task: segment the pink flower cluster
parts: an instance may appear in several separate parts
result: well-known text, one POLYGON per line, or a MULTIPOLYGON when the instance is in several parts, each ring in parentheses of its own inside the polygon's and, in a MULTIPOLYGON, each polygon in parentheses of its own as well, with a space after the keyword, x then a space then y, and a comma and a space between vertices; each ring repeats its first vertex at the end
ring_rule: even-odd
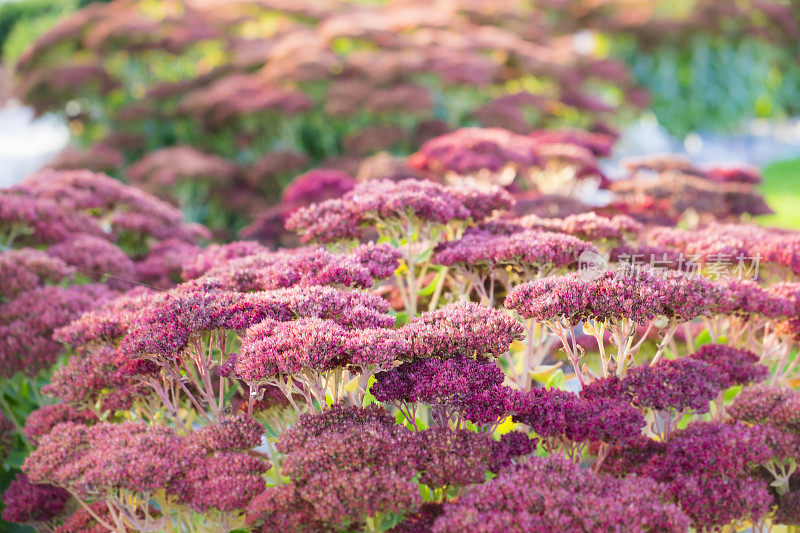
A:
POLYGON ((390 220, 407 225, 412 218, 431 224, 446 224, 453 220, 471 220, 479 221, 488 216, 495 210, 509 208, 514 202, 507 192, 496 188, 488 192, 484 192, 467 188, 446 187, 430 181, 408 180, 397 182, 375 180, 361 183, 340 199, 325 201, 297 211, 287 220, 287 228, 302 232, 301 239, 305 242, 314 241, 327 242, 360 237, 363 226, 390 220))

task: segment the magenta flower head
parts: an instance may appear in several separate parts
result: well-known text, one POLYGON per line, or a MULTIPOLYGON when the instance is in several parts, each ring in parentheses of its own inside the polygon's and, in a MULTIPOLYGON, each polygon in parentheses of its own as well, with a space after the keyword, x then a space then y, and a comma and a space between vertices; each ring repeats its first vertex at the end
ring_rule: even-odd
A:
POLYGON ((689 275, 675 271, 656 271, 652 278, 652 283, 658 291, 663 315, 678 322, 686 322, 696 317, 710 314, 713 307, 719 300, 723 291, 713 282, 701 276, 689 275))
POLYGON ((234 164, 218 156, 201 151, 185 145, 178 145, 158 149, 148 153, 143 157, 128 167, 126 174, 130 183, 156 194, 162 194, 171 190, 182 182, 198 181, 219 184, 230 182, 236 174, 237 170, 234 164))
POLYGON ((730 415, 735 418, 746 422, 773 426, 786 431, 800 432, 800 396, 800 392, 786 388, 759 385, 744 388, 728 409, 730 415))
POLYGON ((769 374, 769 368, 759 364, 759 358, 752 352, 726 345, 718 344, 706 344, 690 355, 691 358, 709 363, 718 369, 719 373, 718 377, 721 387, 725 389, 734 385, 745 385, 765 379, 769 374))
POLYGON ((321 168, 309 171, 296 177, 283 191, 283 202, 294 207, 306 206, 324 200, 341 197, 355 187, 356 181, 348 174, 338 170, 321 168))
POLYGON ((426 404, 443 408, 447 414, 459 413, 460 417, 478 424, 490 424, 507 413, 512 390, 502 385, 504 374, 493 360, 457 356, 443 359, 437 357, 425 358, 404 363, 392 370, 376 374, 376 381, 371 390, 376 399, 397 405, 410 404, 426 404))
POLYGON ((47 434, 57 425, 63 422, 69 422, 86 425, 91 425, 97 422, 97 417, 89 411, 85 410, 79 410, 68 404, 60 404, 44 406, 32 412, 26 420, 23 434, 31 443, 36 444, 41 437, 47 434))
POLYGON ((142 283, 162 289, 168 289, 173 287, 184 280, 182 276, 182 268, 185 263, 203 250, 199 246, 176 239, 166 239, 152 246, 147 255, 135 263, 135 271, 138 280, 142 283))
POLYGON ((24 462, 23 471, 33 481, 39 483, 50 483, 73 491, 83 497, 92 498, 99 492, 115 488, 122 488, 135 492, 152 492, 165 487, 171 478, 180 474, 183 468, 179 456, 169 457, 177 451, 172 445, 177 439, 170 429, 159 426, 149 428, 143 424, 129 423, 119 424, 103 423, 89 427, 72 423, 64 423, 57 426, 51 432, 40 439, 39 446, 24 462), (134 453, 138 461, 125 460, 134 453))
POLYGON ((697 359, 682 358, 674 360, 661 360, 654 366, 645 365, 631 368, 621 383, 631 398, 632 403, 636 406, 649 409, 674 411, 679 413, 688 408, 700 414, 709 411, 709 402, 716 397, 721 388, 721 372, 716 366, 697 359))
MULTIPOLYGON (((208 230, 199 225, 185 223, 180 210, 139 189, 124 184, 103 174, 90 172, 85 170, 65 171, 43 170, 27 178, 17 188, 42 199, 53 200, 69 212, 101 213, 102 218, 109 219, 114 234, 145 241, 149 238, 159 240, 174 238, 192 243, 210 237, 208 230)), ((79 232, 105 237, 105 232, 98 234, 93 231, 83 230, 79 232)))
POLYGON ((314 318, 306 318, 283 323, 271 321, 263 322, 250 328, 243 339, 241 352, 235 366, 236 375, 247 382, 258 382, 282 375, 289 375, 306 370, 322 372, 348 363, 347 342, 347 331, 333 321, 314 318))
POLYGON ((474 268, 493 269, 508 266, 525 272, 532 271, 548 272, 554 268, 577 266, 580 255, 585 252, 598 253, 596 248, 589 243, 568 235, 546 231, 526 230, 504 235, 497 235, 478 230, 466 231, 461 239, 444 243, 438 247, 433 261, 448 266, 459 266, 463 268, 474 268))
POLYGON ((159 293, 145 287, 137 287, 117 296, 85 313, 70 323, 56 330, 54 334, 55 339, 74 346, 79 346, 92 343, 105 344, 112 344, 120 339, 126 332, 135 316, 157 297, 159 293))
POLYGON ((183 266, 183 275, 184 279, 188 280, 196 278, 215 268, 219 267, 227 263, 232 259, 260 254, 270 250, 254 241, 235 241, 227 244, 211 244, 193 257, 187 259, 183 266))
POLYGON ((603 133, 589 132, 578 129, 559 129, 555 130, 537 130, 527 135, 532 138, 540 144, 571 144, 583 147, 589 150, 597 157, 606 157, 610 155, 613 147, 614 136, 603 133))
POLYGON ((486 434, 463 430, 452 430, 446 427, 435 427, 425 431, 413 433, 414 446, 419 450, 417 458, 417 467, 420 472, 420 482, 432 487, 465 486, 483 482, 493 460, 493 441, 486 434))
POLYGON ((8 250, 0 253, 0 294, 4 300, 10 299, 20 292, 36 288, 48 282, 56 283, 66 278, 72 277, 76 269, 57 257, 53 257, 42 251, 31 248, 24 248, 17 250, 8 250))
POLYGON ((450 304, 431 312, 424 312, 418 317, 412 317, 411 322, 401 329, 411 342, 414 357, 448 357, 452 356, 481 357, 488 355, 498 357, 507 351, 512 342, 523 338, 523 328, 520 323, 501 311, 468 302, 450 304))
POLYGON ((72 211, 49 199, 36 197, 15 189, 7 189, 0 192, 0 229, 7 245, 16 244, 51 244, 60 242, 80 234, 88 234, 99 237, 105 237, 106 233, 92 217, 79 212, 72 211))
POLYGON ((111 298, 114 294, 105 285, 91 284, 65 288, 58 286, 44 286, 21 293, 12 301, 0 305, 0 375, 8 377, 19 371, 31 376, 50 366, 62 351, 61 345, 52 339, 53 331, 78 318, 84 312, 111 298))
POLYGON ((573 274, 561 276, 553 276, 522 284, 509 291, 505 301, 505 307, 514 310, 524 317, 540 322, 563 318, 570 322, 577 322, 587 314, 591 285, 578 276, 573 274))
POLYGON ((771 451, 763 442, 758 431, 739 423, 730 424, 710 422, 694 422, 685 429, 677 432, 667 443, 664 455, 655 456, 645 470, 645 474, 663 482, 667 482, 680 479, 685 476, 700 475, 715 475, 733 477, 749 474, 750 467, 766 462, 771 456, 771 451))
POLYGON ((691 518, 695 527, 722 526, 734 520, 749 520, 756 522, 772 508, 773 500, 767 489, 767 482, 751 475, 751 467, 767 462, 772 454, 758 430, 739 424, 724 424, 705 422, 696 422, 675 434, 666 445, 664 453, 653 457, 644 470, 645 474, 665 484, 668 492, 691 518))
POLYGON ((305 372, 321 372, 344 367, 359 368, 390 363, 399 358, 407 358, 410 351, 410 344, 398 331, 375 328, 349 330, 332 320, 316 318, 300 318, 289 322, 265 321, 248 329, 242 341, 241 351, 237 358, 234 368, 237 376, 249 383, 259 383, 276 377, 305 372))
POLYGON ((49 254, 76 268, 81 274, 95 281, 108 281, 111 286, 129 288, 136 276, 134 263, 122 250, 107 240, 89 235, 81 235, 52 246, 48 249, 49 254))
POLYGON ((121 351, 130 356, 151 357, 172 357, 183 349, 191 339, 213 330, 222 329, 242 332, 252 325, 268 319, 282 321, 297 317, 318 318, 335 321, 345 327, 379 327, 393 324, 393 319, 388 314, 388 304, 380 297, 360 292, 340 291, 330 288, 316 287, 249 293, 245 294, 222 290, 197 289, 190 282, 167 293, 163 293, 138 314, 120 344, 121 351))
POLYGON ((371 273, 367 266, 362 264, 358 257, 334 254, 322 248, 303 248, 294 250, 283 250, 276 252, 268 252, 231 259, 224 263, 211 269, 202 277, 197 279, 199 283, 209 280, 218 287, 239 292, 285 288, 296 286, 333 285, 333 286, 366 288, 372 286, 373 282, 371 273))
POLYGON ((517 223, 525 228, 556 231, 575 236, 585 240, 621 240, 627 238, 634 238, 642 232, 643 228, 640 223, 625 215, 616 215, 612 217, 605 217, 592 212, 570 215, 562 219, 558 218, 542 218, 536 215, 531 215, 518 219, 517 223))
POLYGON ((536 150, 537 144, 533 139, 498 128, 464 128, 434 138, 423 145, 418 152, 409 157, 408 164, 413 168, 430 171, 439 174, 451 172, 460 175, 466 175, 483 170, 497 172, 510 165, 522 170, 535 165, 538 161, 536 150))
POLYGON ((658 272, 645 269, 632 271, 608 272, 593 280, 585 280, 578 274, 545 278, 519 285, 510 291, 506 299, 506 307, 515 310, 525 317, 538 321, 544 321, 564 319, 572 323, 589 318, 602 321, 615 321, 624 318, 642 325, 660 315, 684 321, 703 313, 710 307, 717 292, 712 282, 696 277, 690 277, 674 272, 658 272))
POLYGON ((190 435, 190 439, 208 453, 220 451, 226 452, 239 451, 247 451, 260 445, 262 440, 262 435, 265 431, 263 425, 246 413, 242 413, 223 419, 215 424, 206 426, 190 435))
POLYGON ((281 453, 288 454, 298 451, 307 446, 311 439, 324 433, 331 432, 347 432, 357 427, 368 428, 374 426, 375 431, 398 431, 403 428, 395 425, 394 418, 383 408, 373 404, 365 408, 346 406, 340 403, 334 405, 318 414, 303 414, 296 425, 282 433, 276 447, 281 453))
POLYGON ((241 301, 241 295, 228 292, 206 292, 202 291, 184 292, 178 288, 157 297, 132 322, 127 333, 120 343, 120 350, 127 355, 173 357, 183 350, 192 336, 218 328, 233 329, 234 305, 241 301))
POLYGON ((321 522, 332 529, 345 527, 349 524, 357 524, 378 513, 397 512, 415 508, 419 503, 419 487, 412 479, 416 471, 413 453, 408 444, 408 432, 403 427, 395 425, 392 418, 381 408, 361 408, 335 405, 317 415, 303 415, 296 426, 282 434, 276 447, 286 455, 282 473, 290 478, 295 492, 287 495, 287 489, 280 485, 269 489, 255 499, 248 509, 248 522, 268 525, 267 520, 278 520, 282 523, 296 523, 299 517, 295 513, 314 522, 321 522))
POLYGON ((399 266, 399 261, 402 256, 401 252, 396 248, 386 243, 376 244, 370 242, 356 247, 351 253, 354 258, 362 265, 368 269, 371 276, 376 279, 382 279, 391 277, 399 266))
POLYGON ((361 227, 383 221, 401 221, 414 218, 427 224, 446 224, 454 220, 481 220, 495 210, 509 208, 514 202, 509 194, 497 189, 481 191, 467 187, 447 187, 431 181, 409 179, 397 182, 382 180, 362 182, 340 199, 329 200, 300 209, 291 215, 287 222, 287 229, 299 231, 303 242, 313 241, 330 242, 335 240, 356 238, 361 235, 361 227))
POLYGON ((293 483, 287 483, 273 486, 257 495, 251 500, 246 509, 246 516, 247 524, 256 530, 265 533, 277 528, 282 530, 309 533, 320 531, 335 531, 332 527, 319 520, 315 513, 313 504, 305 500, 300 493, 298 486, 293 483))
POLYGON ((525 400, 528 407, 514 416, 514 420, 529 425, 540 437, 557 441, 560 439, 573 442, 602 442, 610 444, 630 441, 640 436, 644 423, 642 415, 629 404, 613 399, 587 399, 570 392, 557 389, 533 389, 525 400))
POLYGON ((794 392, 789 389, 762 385, 755 385, 742 390, 728 410, 729 414, 739 420, 759 424, 770 424, 776 411, 780 409, 787 400, 793 396, 794 392))
MULTIPOLYGON (((119 367, 129 361, 118 350, 108 347, 79 348, 71 359, 69 363, 56 369, 49 384, 42 388, 43 393, 59 398, 64 402, 89 409, 99 407, 101 411, 128 410, 135 401, 140 400, 146 401, 152 393, 151 389, 135 379, 131 372, 125 372, 119 367)), ((159 367, 148 371, 152 373, 159 367)))
POLYGON ((794 310, 790 294, 781 291, 788 284, 779 284, 768 289, 761 287, 756 281, 731 279, 717 281, 721 288, 721 296, 714 304, 711 309, 714 313, 722 315, 731 315, 744 318, 754 318, 779 319, 785 317, 792 316, 794 310))
POLYGON ((470 531, 547 531, 563 528, 576 531, 643 530, 678 532, 688 529, 689 521, 676 505, 666 502, 657 484, 648 479, 634 476, 622 479, 596 474, 562 458, 552 456, 545 458, 533 457, 522 463, 505 469, 494 479, 475 487, 455 501, 446 503, 443 514, 435 520, 432 531, 439 533, 470 531), (520 490, 520 487, 535 487, 537 490, 520 490))
POLYGON ((15 476, 3 495, 4 509, 1 516, 4 521, 33 526, 48 523, 65 512, 67 502, 70 496, 68 492, 61 488, 46 484, 39 484, 31 483, 25 475, 20 473, 15 476))
POLYGON ((256 456, 228 451, 223 451, 209 456, 193 456, 184 474, 185 478, 173 480, 170 490, 175 493, 178 501, 186 504, 198 513, 212 513, 217 512, 240 513, 256 495, 261 494, 265 486, 263 474, 270 468, 270 464, 256 456))
POLYGON ((731 478, 715 476, 687 476, 676 482, 669 485, 668 493, 681 507, 684 513, 690 517, 694 528, 721 528, 734 521, 746 521, 752 523, 757 523, 770 512, 774 505, 774 498, 768 489, 768 483, 760 479, 752 477, 735 477, 731 478))
MULTIPOLYGON (((334 321, 348 329, 387 328, 394 325, 396 319, 389 314, 389 306, 388 301, 377 295, 361 291, 342 290, 331 287, 300 287, 245 295, 242 307, 256 316, 266 316, 261 308, 271 309, 275 304, 288 311, 290 317, 314 317, 334 321)), ((251 323, 260 322, 263 318, 259 320, 252 319, 251 323)))

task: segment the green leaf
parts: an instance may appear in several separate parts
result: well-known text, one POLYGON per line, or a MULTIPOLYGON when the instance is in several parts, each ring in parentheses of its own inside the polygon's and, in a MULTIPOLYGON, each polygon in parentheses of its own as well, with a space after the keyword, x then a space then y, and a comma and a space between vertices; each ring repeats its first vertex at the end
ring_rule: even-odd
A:
POLYGON ((370 391, 368 390, 364 396, 362 402, 362 407, 366 407, 371 404, 376 403, 377 401, 370 391))
POLYGON ((712 343, 713 340, 709 331, 706 329, 701 332, 695 340, 695 346, 698 348, 704 345, 712 343))
POLYGON ((560 368, 551 374, 544 386, 547 390, 552 388, 564 390, 566 389, 566 380, 563 372, 560 368))
POLYGON ((441 279, 443 275, 443 270, 440 268, 433 280, 425 287, 417 291, 418 296, 427 296, 432 295, 441 279))
POLYGON ((409 316, 408 312, 402 311, 395 314, 396 317, 395 320, 395 327, 399 327, 404 325, 408 323, 409 321, 409 316))

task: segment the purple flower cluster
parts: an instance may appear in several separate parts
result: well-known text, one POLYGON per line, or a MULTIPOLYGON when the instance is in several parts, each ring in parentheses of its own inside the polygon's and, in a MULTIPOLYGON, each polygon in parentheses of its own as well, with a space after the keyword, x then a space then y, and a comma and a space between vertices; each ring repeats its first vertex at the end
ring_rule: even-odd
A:
POLYGON ((459 240, 446 242, 438 247, 434 262, 448 266, 456 265, 462 268, 492 270, 508 266, 526 272, 548 272, 552 269, 576 266, 581 253, 589 251, 597 253, 596 249, 590 244, 571 236, 547 231, 526 230, 504 235, 498 235, 478 230, 470 230, 459 240))
POLYGON ((31 483, 25 474, 18 474, 6 490, 3 496, 3 503, 5 507, 2 513, 2 519, 9 522, 34 526, 46 524, 65 512, 65 507, 70 496, 68 492, 61 488, 46 484, 31 483))
POLYGON ((503 386, 504 374, 494 361, 487 359, 473 359, 466 357, 454 357, 443 359, 432 357, 404 363, 390 371, 379 373, 371 390, 376 400, 408 406, 408 415, 413 422, 417 404, 424 404, 441 407, 449 414, 451 413, 477 424, 489 424, 506 414, 514 393, 513 389, 503 386))
POLYGON ((360 183, 340 199, 329 200, 295 211, 287 221, 287 229, 300 231, 303 242, 316 241, 325 242, 359 237, 363 226, 383 221, 392 220, 402 223, 412 218, 433 224, 446 224, 453 220, 472 220, 479 221, 498 209, 506 209, 514 203, 511 196, 504 191, 496 189, 486 192, 464 188, 446 187, 431 181, 417 180, 405 180, 398 182, 379 180, 360 183))
POLYGON ((61 345, 52 339, 54 330, 67 324, 95 306, 111 298, 114 294, 104 285, 91 284, 70 287, 52 286, 45 286, 20 293, 16 299, 0 304, 0 366, 0 375, 8 377, 19 371, 29 376, 33 376, 43 369, 52 365, 62 351, 61 345))
POLYGON ((530 137, 516 134, 500 128, 463 128, 448 134, 440 136, 424 144, 419 151, 409 158, 409 162, 413 167, 438 173, 452 172, 461 175, 466 175, 483 170, 498 172, 508 165, 512 165, 521 170, 535 165, 540 161, 536 151, 537 143, 530 137))
POLYGON ((629 442, 640 436, 644 425, 644 420, 640 412, 627 403, 618 399, 587 397, 556 389, 533 389, 528 395, 520 400, 519 413, 514 416, 514 420, 528 425, 540 436, 552 445, 566 442, 575 443, 596 443, 615 444, 629 442))
POLYGON ((736 419, 751 423, 768 425, 787 431, 800 433, 800 395, 798 391, 786 388, 758 385, 745 388, 736 398, 728 410, 729 414, 736 419))
POLYGON ((18 293, 33 289, 49 281, 55 283, 59 282, 74 275, 76 269, 57 257, 52 256, 45 252, 30 248, 26 248, 18 250, 10 250, 0 254, 0 294, 4 300, 15 297, 18 293))
POLYGON ((24 435, 31 443, 36 444, 41 436, 47 435, 56 426, 61 423, 73 423, 85 425, 92 425, 98 421, 97 417, 94 414, 87 410, 80 411, 69 404, 61 404, 44 406, 32 412, 25 421, 25 426, 23 430, 24 435))
POLYGON ((708 312, 719 292, 713 284, 703 278, 685 276, 679 273, 638 270, 631 272, 606 272, 596 279, 587 280, 576 274, 545 278, 517 286, 509 292, 505 305, 527 318, 542 322, 563 319, 575 324, 583 319, 592 319, 600 321, 613 321, 625 318, 638 324, 645 324, 660 315, 685 321, 708 312))
POLYGON ((500 310, 465 302, 446 305, 434 311, 422 313, 419 317, 412 318, 409 324, 402 329, 411 343, 411 356, 416 357, 448 357, 461 355, 467 357, 480 357, 488 355, 498 357, 507 351, 513 341, 523 338, 523 328, 521 324, 500 310))
POLYGON ((384 330, 368 333, 363 330, 348 330, 334 321, 317 318, 301 318, 290 322, 267 321, 251 326, 242 340, 241 352, 235 366, 236 375, 249 383, 262 382, 274 377, 296 374, 304 371, 321 372, 350 365, 387 363, 397 358, 408 356, 409 345, 397 330, 384 330), (381 344, 376 347, 376 338, 381 338, 381 344))
POLYGON ((562 218, 542 218, 536 215, 529 215, 515 222, 524 228, 548 230, 575 236, 585 240, 593 241, 614 240, 623 240, 636 237, 643 231, 643 227, 640 223, 625 215, 615 215, 611 217, 606 217, 592 212, 572 215, 562 218))
MULTIPOLYGON (((271 465, 263 460, 246 454, 228 451, 217 451, 209 456, 201 444, 208 444, 209 433, 203 434, 198 442, 191 438, 178 436, 170 428, 127 422, 113 425, 105 422, 89 427, 71 423, 62 423, 40 439, 39 446, 25 461, 23 470, 30 480, 39 483, 48 483, 67 489, 80 499, 90 501, 109 493, 151 495, 162 489, 176 502, 201 512, 208 510, 233 511, 244 508, 251 498, 263 489, 264 482, 261 476, 271 465)), ((124 511, 125 498, 114 504, 124 511)), ((219 437, 210 441, 215 444, 233 444, 225 440, 217 443, 219 437)), ((132 516, 141 511, 137 505, 132 516)))
MULTIPOLYGON (((196 279, 198 283, 214 283, 217 287, 240 292, 286 288, 297 286, 317 286, 328 285, 344 287, 365 288, 373 285, 373 271, 361 262, 361 258, 331 253, 323 248, 302 248, 294 250, 284 250, 277 252, 264 252, 231 259, 210 269, 201 277, 196 279)), ((380 273, 384 273, 379 265, 372 265, 380 273)))
POLYGON ((420 502, 418 485, 412 481, 415 471, 415 461, 406 430, 394 424, 391 418, 382 409, 335 406, 319 415, 303 415, 296 426, 282 435, 277 446, 286 454, 282 474, 292 479, 289 484, 270 487, 252 501, 247 509, 248 523, 266 528, 278 525, 300 529, 312 528, 316 530, 352 527, 377 514, 414 509, 420 502))
POLYGON ((545 531, 562 528, 585 531, 604 530, 633 530, 684 531, 688 528, 689 520, 676 505, 667 502, 657 484, 647 479, 634 476, 623 479, 594 474, 566 460, 556 457, 540 458, 534 457, 521 464, 505 469, 494 479, 472 489, 456 501, 445 503, 441 516, 434 521, 432 531, 439 533, 465 531, 490 532, 502 530, 545 531), (522 487, 535 487, 535 490, 521 490, 522 487))
POLYGON ((627 376, 621 379, 615 377, 603 378, 588 385, 582 392, 582 396, 591 399, 607 398, 630 402, 639 408, 681 413, 685 410, 690 409, 698 413, 706 413, 709 409, 709 404, 717 395, 730 376, 714 364, 707 363, 699 358, 684 358, 672 360, 662 360, 653 365, 636 366, 630 369, 627 376))
POLYGON ((753 225, 735 224, 717 224, 708 225, 700 230, 686 230, 674 228, 658 228, 651 231, 647 237, 650 242, 658 245, 675 247, 689 256, 696 257, 698 262, 713 262, 715 258, 724 257, 738 263, 741 258, 747 262, 758 256, 761 264, 772 264, 787 268, 796 273, 800 268, 800 256, 796 253, 800 239, 796 233, 770 229, 753 225))
POLYGON ((689 356, 692 359, 703 361, 714 366, 718 372, 717 379, 722 389, 737 385, 746 385, 761 381, 769 375, 769 369, 759 363, 759 359, 757 355, 749 351, 722 344, 708 344, 701 347, 689 356))

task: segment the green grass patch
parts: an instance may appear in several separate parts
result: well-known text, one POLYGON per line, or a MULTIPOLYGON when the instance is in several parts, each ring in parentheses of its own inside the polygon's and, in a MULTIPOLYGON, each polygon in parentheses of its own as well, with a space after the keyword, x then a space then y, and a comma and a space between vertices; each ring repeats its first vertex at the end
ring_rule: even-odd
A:
POLYGON ((800 230, 800 157, 794 159, 778 161, 769 164, 762 169, 764 180, 761 190, 768 204, 775 211, 775 215, 761 216, 756 219, 761 225, 800 230))

